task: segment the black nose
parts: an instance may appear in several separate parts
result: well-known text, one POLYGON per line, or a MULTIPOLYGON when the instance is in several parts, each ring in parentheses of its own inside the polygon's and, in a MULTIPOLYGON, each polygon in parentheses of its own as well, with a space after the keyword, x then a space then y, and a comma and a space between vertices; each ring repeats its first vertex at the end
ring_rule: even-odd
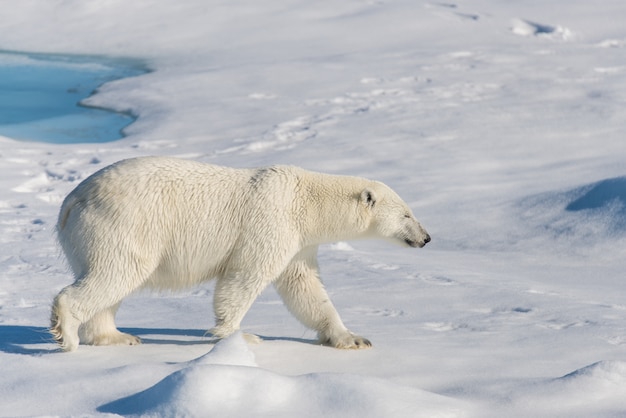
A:
POLYGON ((430 235, 427 234, 424 240, 424 243, 428 243, 432 240, 431 239, 430 235))

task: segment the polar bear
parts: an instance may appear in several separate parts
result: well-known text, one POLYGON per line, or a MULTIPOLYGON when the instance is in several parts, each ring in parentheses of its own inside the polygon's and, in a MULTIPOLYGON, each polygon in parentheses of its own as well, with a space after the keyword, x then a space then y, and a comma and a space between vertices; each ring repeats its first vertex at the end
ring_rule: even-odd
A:
POLYGON ((54 298, 51 317, 51 333, 64 351, 74 351, 80 342, 93 345, 138 344, 141 339, 117 330, 114 318, 121 301, 132 292, 144 288, 176 290, 216 278, 214 297, 215 326, 210 332, 217 338, 223 338, 237 331, 244 316, 255 299, 268 284, 273 283, 289 310, 305 325, 317 331, 320 343, 339 348, 363 348, 371 346, 369 340, 349 332, 329 298, 318 275, 317 252, 319 244, 361 238, 385 238, 409 247, 423 247, 431 238, 415 218, 406 203, 385 184, 361 178, 323 174, 289 166, 275 166, 251 169, 237 169, 166 157, 143 157, 120 161, 102 169, 81 182, 63 201, 57 224, 58 238, 76 280, 54 298))

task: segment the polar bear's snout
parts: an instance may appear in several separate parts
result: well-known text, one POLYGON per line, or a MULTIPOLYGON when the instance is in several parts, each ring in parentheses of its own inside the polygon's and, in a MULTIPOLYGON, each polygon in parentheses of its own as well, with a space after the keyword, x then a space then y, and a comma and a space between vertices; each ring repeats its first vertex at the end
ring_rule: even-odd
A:
POLYGON ((431 241, 431 239, 430 235, 426 234, 426 235, 422 240, 416 241, 412 240, 408 238, 405 239, 405 243, 411 247, 417 247, 421 248, 431 241))
POLYGON ((404 243, 411 247, 417 247, 421 248, 431 241, 431 238, 427 231, 418 223, 416 227, 408 228, 404 235, 404 243))

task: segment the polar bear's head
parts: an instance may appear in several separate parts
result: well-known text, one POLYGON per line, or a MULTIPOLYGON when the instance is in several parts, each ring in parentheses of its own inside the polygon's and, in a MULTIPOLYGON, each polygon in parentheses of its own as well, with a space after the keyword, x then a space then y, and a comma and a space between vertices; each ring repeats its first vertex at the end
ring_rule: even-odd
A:
POLYGON ((362 206, 367 212, 369 219, 369 233, 377 237, 384 238, 405 246, 414 247, 422 247, 431 241, 431 237, 416 219, 408 206, 392 189, 380 182, 374 182, 362 191, 360 197, 360 202, 362 206))

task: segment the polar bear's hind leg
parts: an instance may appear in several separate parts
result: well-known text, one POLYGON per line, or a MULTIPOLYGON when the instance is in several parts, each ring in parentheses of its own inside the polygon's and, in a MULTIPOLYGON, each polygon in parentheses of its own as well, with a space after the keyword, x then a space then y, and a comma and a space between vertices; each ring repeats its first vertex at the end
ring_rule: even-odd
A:
MULTIPOLYGON (((116 286, 110 284, 115 282, 110 275, 94 273, 86 275, 63 289, 54 300, 52 308, 50 332, 64 351, 75 351, 82 338, 84 343, 96 345, 104 345, 137 344, 141 341, 136 337, 118 331, 114 322, 114 316, 121 301, 133 291, 135 286, 116 286)), ((140 279, 134 282, 130 276, 125 283, 141 283, 140 279)))
POLYGON ((90 345, 136 345, 141 343, 140 338, 130 334, 120 332, 115 325, 115 315, 120 304, 118 303, 112 307, 104 310, 96 314, 89 320, 82 325, 79 330, 80 340, 82 343, 90 345))

